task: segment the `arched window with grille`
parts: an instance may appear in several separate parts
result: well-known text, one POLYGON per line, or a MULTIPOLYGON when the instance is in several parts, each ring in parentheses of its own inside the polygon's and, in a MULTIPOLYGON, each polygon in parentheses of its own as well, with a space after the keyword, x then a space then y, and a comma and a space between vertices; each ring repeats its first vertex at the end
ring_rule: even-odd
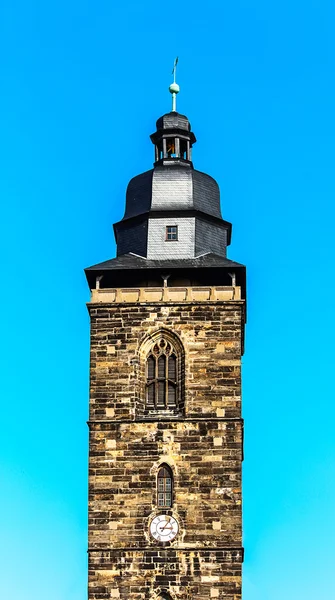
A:
POLYGON ((171 342, 162 337, 152 347, 147 355, 146 368, 146 403, 148 408, 157 409, 169 409, 177 408, 180 391, 180 383, 179 378, 180 366, 177 361, 181 360, 171 342))
POLYGON ((165 464, 160 466, 157 476, 157 505, 160 507, 172 507, 173 480, 173 475, 171 470, 168 465, 165 464))

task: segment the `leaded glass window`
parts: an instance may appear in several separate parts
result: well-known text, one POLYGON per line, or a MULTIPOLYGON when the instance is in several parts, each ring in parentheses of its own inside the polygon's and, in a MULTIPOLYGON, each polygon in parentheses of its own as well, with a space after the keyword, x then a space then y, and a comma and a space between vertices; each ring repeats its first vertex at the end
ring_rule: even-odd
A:
POLYGON ((175 408, 177 405, 178 379, 178 361, 177 354, 171 344, 162 337, 158 342, 154 344, 148 355, 146 365, 146 399, 148 408, 157 409, 164 409, 175 408))
POLYGON ((159 507, 172 507, 172 497, 173 479, 171 469, 167 465, 163 465, 159 470, 157 478, 157 503, 159 507))

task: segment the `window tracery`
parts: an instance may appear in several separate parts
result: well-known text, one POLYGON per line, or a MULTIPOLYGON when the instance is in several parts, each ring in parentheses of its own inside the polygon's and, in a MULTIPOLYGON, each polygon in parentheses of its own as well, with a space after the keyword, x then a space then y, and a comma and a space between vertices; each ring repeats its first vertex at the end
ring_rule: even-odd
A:
POLYGON ((149 352, 146 363, 146 402, 148 408, 159 409, 167 409, 177 407, 178 397, 178 355, 171 343, 162 337, 159 341, 155 343, 149 352))

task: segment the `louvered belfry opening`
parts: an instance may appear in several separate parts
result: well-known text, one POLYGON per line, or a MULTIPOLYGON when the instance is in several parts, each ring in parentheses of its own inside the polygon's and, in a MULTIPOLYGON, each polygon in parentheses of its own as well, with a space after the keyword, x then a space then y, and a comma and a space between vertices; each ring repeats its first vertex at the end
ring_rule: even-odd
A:
POLYGON ((173 478, 171 470, 167 465, 162 465, 158 472, 157 483, 157 503, 159 507, 172 507, 172 496, 173 478))
POLYGON ((163 409, 176 408, 178 404, 178 358, 177 353, 170 342, 162 338, 155 343, 148 354, 146 366, 147 371, 146 376, 147 380, 146 387, 146 400, 148 408, 157 409, 163 409))

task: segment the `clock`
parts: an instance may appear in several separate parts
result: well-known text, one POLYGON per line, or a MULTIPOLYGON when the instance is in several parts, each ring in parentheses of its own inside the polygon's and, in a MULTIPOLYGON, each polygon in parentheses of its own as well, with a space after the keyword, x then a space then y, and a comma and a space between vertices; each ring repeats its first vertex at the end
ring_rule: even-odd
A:
POLYGON ((163 542, 167 542, 173 540, 176 536, 179 530, 179 526, 177 520, 173 517, 163 514, 157 516, 151 521, 150 526, 150 532, 153 537, 158 541, 163 542))

